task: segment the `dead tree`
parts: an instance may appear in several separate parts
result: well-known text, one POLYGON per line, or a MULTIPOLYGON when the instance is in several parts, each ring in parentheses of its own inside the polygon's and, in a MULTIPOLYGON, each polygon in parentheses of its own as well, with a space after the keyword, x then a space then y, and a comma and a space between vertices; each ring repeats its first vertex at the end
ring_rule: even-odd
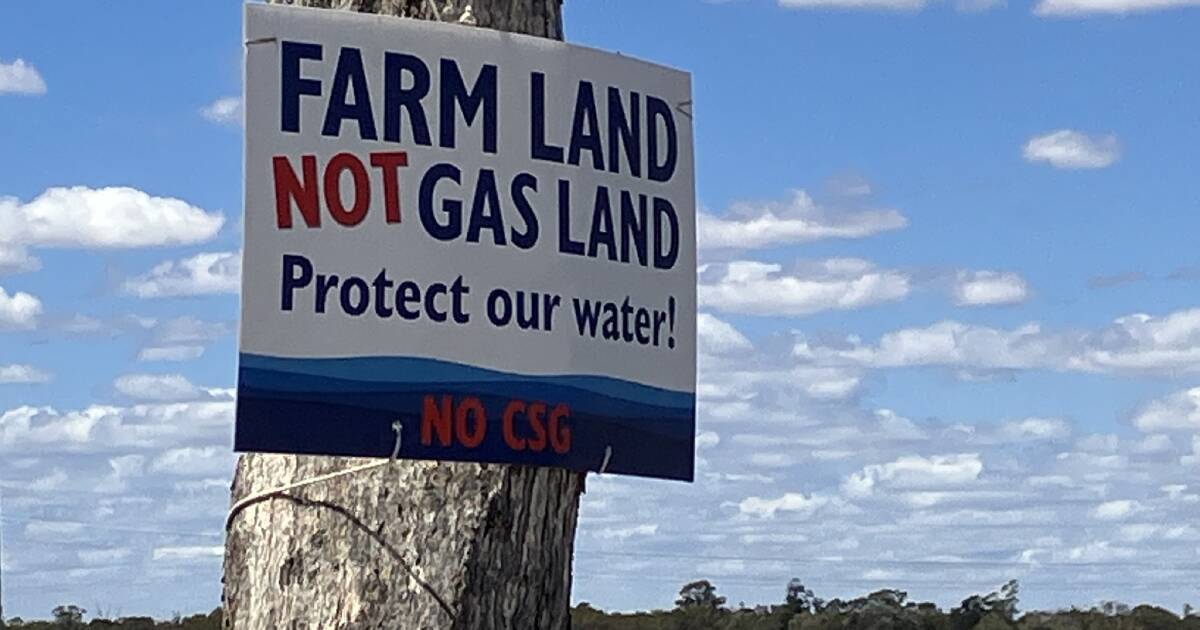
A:
MULTIPOLYGON (((567 627, 573 548, 582 476, 568 470, 494 465, 399 461, 389 466, 288 492, 285 496, 255 504, 235 516, 226 541, 223 602, 226 627, 249 630, 270 629, 396 628, 413 629, 550 629, 567 627)), ((297 4, 457 23, 562 39, 560 0, 300 0, 297 4)), ((232 488, 233 501, 253 493, 361 464, 358 459, 250 454, 240 458, 232 488)))

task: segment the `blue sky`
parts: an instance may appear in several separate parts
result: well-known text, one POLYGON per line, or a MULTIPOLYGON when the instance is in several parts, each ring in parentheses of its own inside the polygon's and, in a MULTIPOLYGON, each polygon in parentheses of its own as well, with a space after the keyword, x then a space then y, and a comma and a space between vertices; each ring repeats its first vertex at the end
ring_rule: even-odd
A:
MULTIPOLYGON (((699 481, 691 486, 607 477, 589 484, 579 534, 576 598, 621 609, 668 607, 678 584, 709 576, 732 601, 773 602, 794 575, 828 598, 894 585, 946 605, 1015 576, 1026 581, 1026 606, 1088 605, 1106 598, 1198 605, 1200 457, 1200 261, 1193 242, 1200 224, 1199 11, 1189 0, 1070 0, 952 3, 900 0, 595 2, 567 0, 567 40, 681 67, 694 75, 701 266, 699 481)), ((0 6, 0 488, 4 492, 5 613, 43 617, 58 603, 158 615, 211 608, 219 602, 220 530, 233 458, 229 450, 241 193, 241 135, 236 101, 241 77, 241 8, 238 2, 80 4, 65 21, 57 4, 27 3, 0 6)))

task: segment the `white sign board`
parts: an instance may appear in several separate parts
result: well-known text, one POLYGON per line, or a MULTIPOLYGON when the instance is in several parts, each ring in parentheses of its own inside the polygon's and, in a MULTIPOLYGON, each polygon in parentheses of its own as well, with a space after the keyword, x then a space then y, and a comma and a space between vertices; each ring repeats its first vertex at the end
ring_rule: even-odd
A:
POLYGON ((518 463, 597 471, 607 459, 607 472, 692 479, 695 397, 695 215, 690 76, 684 72, 560 42, 463 26, 333 11, 249 4, 246 8, 245 173, 245 233, 236 440, 237 450, 368 456, 389 456, 395 442, 394 421, 403 425, 401 457, 518 463))

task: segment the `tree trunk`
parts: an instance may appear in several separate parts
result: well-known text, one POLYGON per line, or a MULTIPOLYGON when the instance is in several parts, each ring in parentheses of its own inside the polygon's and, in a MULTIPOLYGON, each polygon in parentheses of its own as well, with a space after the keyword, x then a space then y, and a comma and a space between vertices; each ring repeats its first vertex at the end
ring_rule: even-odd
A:
MULTIPOLYGON (((320 630, 342 628, 463 629, 536 629, 568 627, 572 556, 582 474, 559 469, 399 460, 388 466, 292 491, 283 496, 251 505, 236 516, 226 539, 223 604, 226 628, 320 630)), ((558 39, 562 39, 560 0, 302 0, 290 3, 462 23, 558 39)), ((364 463, 363 459, 252 454, 240 458, 232 488, 232 499, 364 463)))

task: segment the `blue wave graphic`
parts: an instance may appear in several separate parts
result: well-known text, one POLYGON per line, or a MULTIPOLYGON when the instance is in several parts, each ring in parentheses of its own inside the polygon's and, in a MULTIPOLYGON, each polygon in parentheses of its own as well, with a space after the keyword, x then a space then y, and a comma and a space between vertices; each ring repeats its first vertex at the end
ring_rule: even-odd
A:
POLYGON ((693 475, 695 416, 694 395, 606 377, 567 375, 541 376, 515 374, 438 360, 404 357, 293 359, 244 353, 240 355, 237 425, 234 445, 238 450, 358 456, 388 456, 394 444, 393 421, 403 421, 402 457, 555 466, 581 470, 598 470, 607 449, 612 452, 607 472, 691 481, 693 475), (439 400, 447 396, 459 401, 471 396, 481 402, 486 416, 485 438, 471 449, 459 443, 422 442, 422 411, 427 398, 439 400), (515 449, 507 433, 522 441, 537 437, 532 425, 505 427, 501 420, 506 405, 513 399, 568 405, 571 414, 559 429, 569 432, 570 448, 566 451, 515 449))
POLYGON ((615 399, 622 399, 665 408, 685 409, 694 406, 694 394, 654 387, 611 377, 583 375, 522 375, 436 359, 409 357, 291 358, 243 353, 240 357, 240 367, 258 370, 263 374, 274 372, 283 375, 308 375, 327 378, 328 387, 334 391, 339 383, 394 385, 398 383, 414 384, 485 383, 533 383, 588 391, 615 399))

